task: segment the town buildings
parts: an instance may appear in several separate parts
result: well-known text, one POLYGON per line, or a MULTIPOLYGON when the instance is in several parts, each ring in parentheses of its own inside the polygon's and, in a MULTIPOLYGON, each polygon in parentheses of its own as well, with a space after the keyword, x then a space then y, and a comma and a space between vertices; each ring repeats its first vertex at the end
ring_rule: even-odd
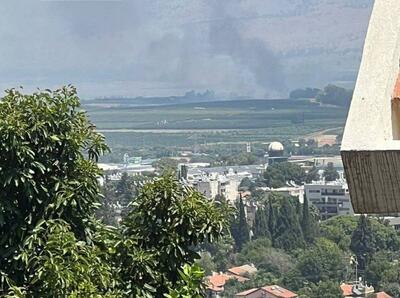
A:
POLYGON ((230 202, 234 203, 237 199, 239 195, 239 185, 244 178, 248 178, 252 179, 261 176, 265 169, 264 165, 250 165, 242 166, 220 167, 205 167, 197 166, 197 164, 181 164, 178 169, 180 178, 184 180, 188 185, 192 186, 209 199, 213 199, 218 196, 222 196, 230 202))
POLYGON ((340 285, 340 289, 343 297, 346 298, 361 298, 365 297, 374 298, 393 298, 393 297, 384 292, 375 292, 375 291, 374 287, 365 285, 363 282, 356 282, 354 283, 343 283, 340 285))
POLYGON ((214 272, 211 276, 206 276, 207 294, 208 297, 217 298, 221 297, 222 292, 224 291, 224 287, 227 281, 234 279, 241 283, 248 281, 250 277, 258 271, 252 264, 246 264, 241 266, 235 267, 228 269, 226 273, 218 273, 214 272))
POLYGON ((304 190, 305 198, 318 209, 320 213, 321 219, 327 219, 334 216, 339 215, 350 215, 354 214, 347 185, 344 180, 338 180, 333 182, 327 182, 321 181, 310 184, 304 184, 304 190))

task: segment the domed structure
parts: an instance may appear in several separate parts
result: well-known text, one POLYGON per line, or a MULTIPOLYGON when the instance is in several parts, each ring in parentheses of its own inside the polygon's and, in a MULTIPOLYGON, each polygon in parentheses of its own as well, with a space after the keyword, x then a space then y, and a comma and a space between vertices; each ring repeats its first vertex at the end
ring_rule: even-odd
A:
POLYGON ((284 145, 283 147, 282 143, 278 142, 272 142, 268 147, 268 152, 283 152, 284 150, 284 145))
POLYGON ((268 165, 271 165, 276 163, 287 162, 288 160, 288 156, 285 156, 284 151, 284 146, 279 142, 273 142, 269 144, 268 149, 268 162, 267 160, 268 165))

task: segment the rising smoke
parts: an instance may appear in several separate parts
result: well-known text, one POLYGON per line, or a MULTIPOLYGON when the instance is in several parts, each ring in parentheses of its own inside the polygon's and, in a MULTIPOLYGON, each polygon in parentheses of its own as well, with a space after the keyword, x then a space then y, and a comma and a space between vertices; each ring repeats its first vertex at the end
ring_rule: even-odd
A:
POLYGON ((215 53, 219 54, 228 55, 238 64, 242 67, 247 69, 254 77, 256 83, 268 93, 280 93, 285 90, 285 80, 278 57, 268 47, 264 41, 254 38, 248 38, 242 34, 243 30, 241 30, 239 20, 229 15, 226 11, 223 1, 212 1, 210 4, 214 21, 210 22, 209 35, 209 41, 215 53))

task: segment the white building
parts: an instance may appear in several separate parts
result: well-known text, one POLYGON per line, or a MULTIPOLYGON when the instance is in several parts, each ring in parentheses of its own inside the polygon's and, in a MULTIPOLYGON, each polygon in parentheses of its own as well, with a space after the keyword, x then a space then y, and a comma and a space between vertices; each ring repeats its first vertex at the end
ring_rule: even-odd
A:
POLYGON ((338 181, 326 183, 322 182, 316 182, 312 184, 304 184, 304 193, 309 202, 315 206, 320 211, 320 215, 322 219, 327 219, 333 216, 340 215, 350 215, 354 214, 354 212, 351 203, 350 196, 347 184, 343 181, 339 180, 338 181))
POLYGON ((215 173, 202 173, 199 175, 189 176, 187 182, 208 198, 212 199, 219 195, 224 196, 227 200, 231 202, 235 202, 238 196, 238 192, 239 186, 243 178, 249 177, 249 173, 235 173, 231 171, 225 174, 215 173))
POLYGON ((129 176, 141 175, 145 173, 155 173, 155 169, 151 164, 147 164, 143 162, 139 164, 132 163, 126 164, 112 164, 100 163, 98 164, 99 168, 103 170, 106 176, 107 174, 109 180, 120 180, 121 178, 122 173, 126 172, 129 176))
POLYGON ((231 202, 235 202, 238 197, 239 192, 238 192, 241 181, 245 178, 253 178, 252 170, 258 172, 257 166, 245 166, 241 167, 224 168, 222 167, 210 168, 189 168, 185 170, 185 174, 181 176, 187 183, 197 189, 200 193, 204 194, 207 198, 214 199, 217 195, 221 195, 231 202))

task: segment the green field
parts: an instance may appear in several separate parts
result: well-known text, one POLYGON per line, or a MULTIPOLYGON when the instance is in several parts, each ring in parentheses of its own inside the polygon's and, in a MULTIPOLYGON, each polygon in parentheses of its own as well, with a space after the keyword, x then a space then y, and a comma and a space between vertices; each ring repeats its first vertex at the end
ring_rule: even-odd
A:
POLYGON ((108 106, 103 102, 99 104, 84 105, 91 119, 106 136, 108 143, 112 146, 146 147, 151 146, 190 146, 194 144, 207 144, 221 142, 265 142, 276 140, 300 137, 310 133, 326 129, 343 127, 348 109, 336 107, 323 107, 310 101, 278 100, 237 100, 200 103, 145 107, 134 107, 124 102, 118 105, 108 106))

